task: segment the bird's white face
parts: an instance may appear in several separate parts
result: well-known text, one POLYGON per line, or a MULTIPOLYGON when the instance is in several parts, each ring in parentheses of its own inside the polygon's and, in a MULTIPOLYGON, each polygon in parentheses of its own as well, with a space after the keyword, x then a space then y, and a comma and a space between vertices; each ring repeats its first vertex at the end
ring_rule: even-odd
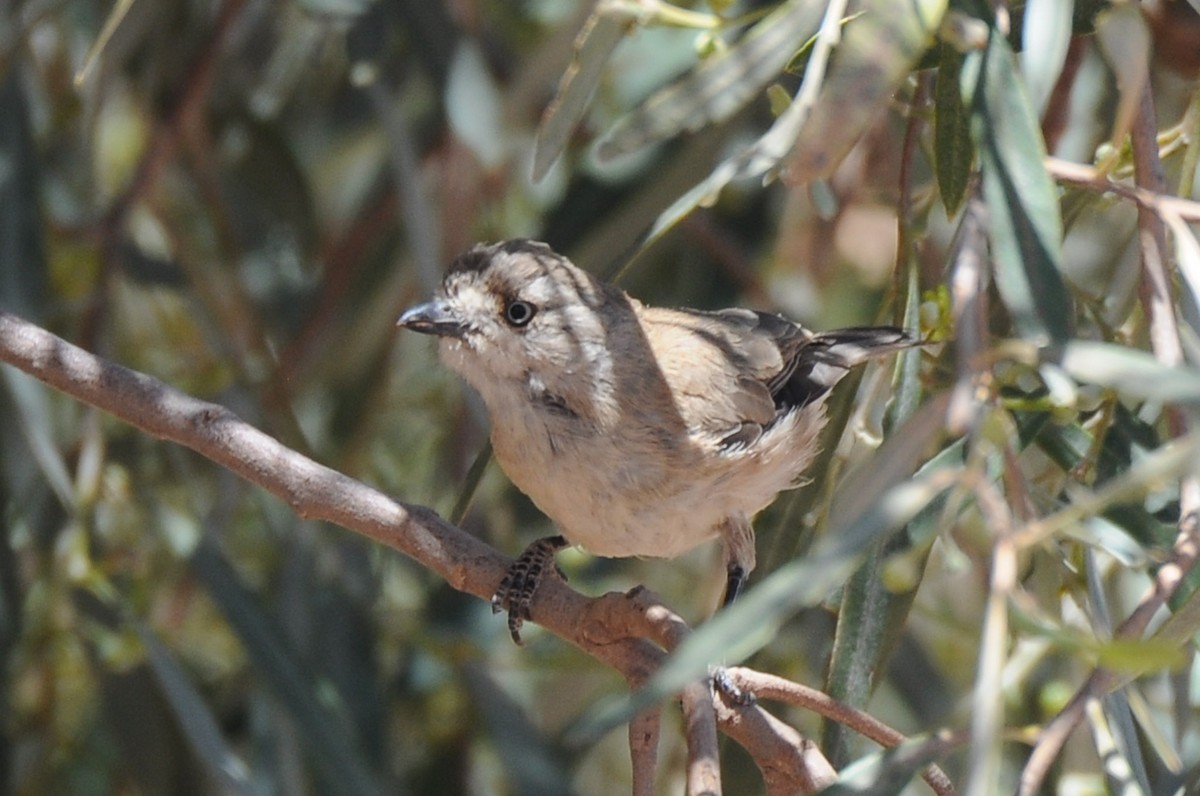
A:
POLYGON ((573 266, 542 244, 517 241, 488 247, 477 247, 458 259, 434 300, 406 312, 399 323, 417 331, 439 335, 441 359, 479 391, 490 407, 499 402, 527 400, 547 393, 581 410, 596 403, 597 391, 604 392, 611 382, 611 357, 607 355, 606 307, 615 297, 604 285, 573 266))

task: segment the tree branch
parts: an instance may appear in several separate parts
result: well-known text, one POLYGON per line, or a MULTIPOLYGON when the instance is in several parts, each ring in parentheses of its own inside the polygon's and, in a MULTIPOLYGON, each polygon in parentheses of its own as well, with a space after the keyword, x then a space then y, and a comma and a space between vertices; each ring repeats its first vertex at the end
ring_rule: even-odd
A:
MULTIPOLYGON (((841 702, 818 690, 778 676, 742 667, 731 667, 725 671, 735 685, 761 699, 778 701, 815 712, 826 718, 840 723, 880 745, 889 748, 897 746, 907 740, 906 736, 867 713, 841 702)), ((926 768, 923 777, 932 790, 939 796, 953 796, 955 789, 948 776, 937 765, 926 768)))

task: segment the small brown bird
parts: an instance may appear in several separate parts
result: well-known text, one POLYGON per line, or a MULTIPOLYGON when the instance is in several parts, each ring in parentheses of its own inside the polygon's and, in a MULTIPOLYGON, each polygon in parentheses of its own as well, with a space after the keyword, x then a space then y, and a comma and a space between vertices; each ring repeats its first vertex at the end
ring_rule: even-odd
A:
POLYGON ((709 312, 648 307, 615 286, 595 279, 541 242, 516 240, 474 247, 454 261, 437 297, 402 314, 397 325, 440 338, 440 358, 479 392, 490 414, 495 456, 512 482, 555 522, 562 534, 536 541, 518 558, 492 598, 494 610, 508 609, 511 635, 517 642, 537 584, 558 549, 572 543, 603 557, 675 557, 715 537, 723 542, 727 566, 726 605, 735 598, 756 562, 751 519, 783 490, 795 486, 816 453, 818 433, 827 421, 824 396, 850 369, 868 359, 920 343, 902 330, 890 327, 866 327, 814 333, 777 315, 742 309, 709 312))

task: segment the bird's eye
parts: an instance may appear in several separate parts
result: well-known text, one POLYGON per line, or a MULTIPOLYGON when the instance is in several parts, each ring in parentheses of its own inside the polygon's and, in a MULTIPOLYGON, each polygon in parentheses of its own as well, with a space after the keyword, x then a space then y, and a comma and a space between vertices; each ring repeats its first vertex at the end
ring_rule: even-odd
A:
POLYGON ((529 323, 534 316, 536 311, 535 306, 528 302, 514 299, 506 303, 504 310, 504 316, 506 321, 511 325, 515 327, 522 327, 529 323))

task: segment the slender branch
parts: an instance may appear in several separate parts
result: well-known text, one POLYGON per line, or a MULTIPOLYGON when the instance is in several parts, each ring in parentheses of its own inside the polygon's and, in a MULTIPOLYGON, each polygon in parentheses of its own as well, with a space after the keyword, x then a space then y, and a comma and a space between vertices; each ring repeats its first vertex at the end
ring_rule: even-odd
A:
POLYGON ((1200 202, 1186 199, 1114 180, 1089 165, 1075 163, 1055 157, 1046 157, 1043 163, 1052 177, 1061 182, 1101 193, 1110 193, 1155 212, 1170 212, 1187 221, 1200 222, 1200 202))
POLYGON ((657 751, 661 730, 661 707, 656 705, 641 712, 631 720, 628 730, 632 770, 632 796, 655 796, 655 777, 657 766, 657 751))
MULTIPOLYGON (((742 667, 731 667, 725 670, 733 683, 743 690, 754 693, 758 699, 777 701, 814 712, 823 717, 842 724, 881 746, 892 748, 908 740, 906 736, 868 713, 845 704, 814 688, 774 675, 742 667)), ((953 796, 955 789, 948 776, 937 765, 927 767, 922 777, 939 796, 953 796)))
POLYGON ((686 771, 686 795, 691 796, 721 796, 721 783, 717 730, 712 691, 707 678, 686 686, 681 694, 684 719, 684 733, 688 755, 686 771))

